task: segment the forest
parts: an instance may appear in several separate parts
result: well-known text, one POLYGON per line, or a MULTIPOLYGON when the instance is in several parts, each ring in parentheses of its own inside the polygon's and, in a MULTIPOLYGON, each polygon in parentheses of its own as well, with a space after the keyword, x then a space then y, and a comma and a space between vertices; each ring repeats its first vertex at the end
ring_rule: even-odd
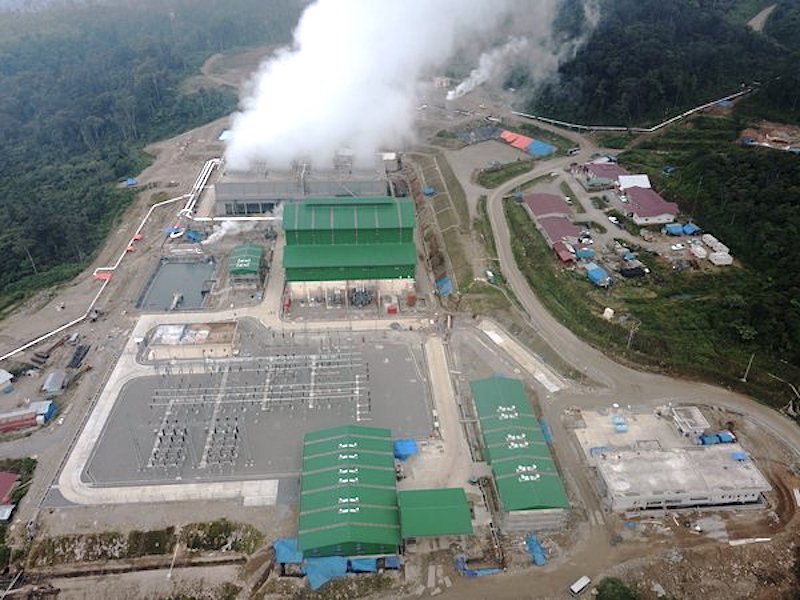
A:
MULTIPOLYGON (((784 13, 800 12, 787 1, 768 22, 767 34, 774 31, 775 38, 753 32, 744 25, 725 18, 737 6, 733 0, 675 0, 668 2, 657 0, 600 0, 601 20, 574 58, 563 63, 555 77, 534 89, 528 88, 527 110, 540 114, 592 124, 639 125, 655 123, 698 104, 737 91, 743 84, 766 83, 796 66, 797 56, 778 40, 787 38, 797 45, 796 30, 789 25, 777 25, 784 13)), ((574 31, 574 25, 563 25, 567 31, 574 31)))
POLYGON ((102 243, 110 225, 132 199, 132 193, 116 188, 116 182, 138 173, 149 161, 141 149, 149 142, 171 136, 232 112, 238 99, 230 89, 210 87, 186 93, 180 86, 211 54, 253 45, 287 43, 304 3, 298 0, 237 0, 235 10, 220 0, 151 0, 128 5, 109 5, 4 15, 0 23, 0 177, 0 220, 5 224, 0 233, 0 312, 30 291, 68 279, 80 271, 102 243))

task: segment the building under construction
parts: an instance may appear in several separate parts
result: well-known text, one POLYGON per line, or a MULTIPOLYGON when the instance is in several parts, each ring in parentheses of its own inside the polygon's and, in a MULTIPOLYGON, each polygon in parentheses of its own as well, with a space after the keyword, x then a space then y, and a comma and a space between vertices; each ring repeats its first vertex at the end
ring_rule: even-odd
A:
POLYGON ((374 166, 365 168, 354 164, 352 153, 340 152, 335 157, 333 167, 321 168, 308 161, 294 161, 289 168, 278 169, 262 164, 244 172, 226 171, 214 187, 216 204, 215 213, 219 216, 244 216, 270 214, 279 202, 321 197, 380 197, 391 193, 384 160, 378 156, 374 166))
POLYGON ((414 238, 416 223, 414 206, 411 200, 388 197, 356 198, 309 198, 299 203, 287 204, 284 209, 283 223, 286 241, 283 258, 288 291, 292 299, 317 299, 321 302, 364 306, 382 297, 394 298, 387 305, 398 304, 414 290, 417 256, 414 238))

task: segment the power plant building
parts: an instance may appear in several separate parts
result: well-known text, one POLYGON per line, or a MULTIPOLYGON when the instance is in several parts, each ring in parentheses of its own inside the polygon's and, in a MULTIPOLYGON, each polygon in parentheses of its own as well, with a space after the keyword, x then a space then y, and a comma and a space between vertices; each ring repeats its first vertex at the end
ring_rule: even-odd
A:
POLYGON ((228 270, 231 286, 237 289, 257 289, 261 287, 263 282, 266 269, 263 257, 265 249, 261 246, 252 244, 238 246, 233 249, 229 258, 228 270))
POLYGON ((247 216, 271 213, 278 203, 316 197, 368 197, 385 196, 390 190, 383 159, 377 156, 374 168, 362 168, 353 164, 353 156, 341 151, 335 158, 333 168, 318 169, 308 162, 296 161, 287 169, 274 169, 264 165, 242 172, 233 171, 225 172, 220 180, 214 185, 215 211, 218 216, 247 216))
POLYGON ((414 239, 416 223, 414 205, 411 200, 388 197, 358 198, 311 198, 297 203, 287 203, 284 207, 283 221, 286 243, 283 254, 283 261, 289 293, 294 297, 318 296, 358 289, 371 290, 378 294, 402 294, 414 290, 417 256, 414 239))

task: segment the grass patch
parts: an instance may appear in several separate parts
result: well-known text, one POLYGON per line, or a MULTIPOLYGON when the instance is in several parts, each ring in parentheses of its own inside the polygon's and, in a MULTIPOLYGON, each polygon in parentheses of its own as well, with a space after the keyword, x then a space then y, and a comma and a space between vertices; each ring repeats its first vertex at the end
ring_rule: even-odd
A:
POLYGON ((469 209, 465 193, 462 186, 445 157, 441 155, 437 155, 435 161, 438 166, 446 187, 449 193, 452 204, 459 221, 462 232, 467 234, 470 224, 469 209))
POLYGON ((595 209, 604 210, 609 207, 610 204, 608 199, 604 196, 594 196, 590 197, 591 204, 595 209))
POLYGON ((464 247, 461 235, 457 229, 452 229, 442 234, 442 235, 453 272, 457 281, 458 288, 461 292, 468 287, 474 279, 473 268, 467 257, 464 247))
POLYGON ((632 235, 638 236, 640 231, 641 227, 634 222, 634 221, 617 210, 614 209, 607 212, 607 216, 613 216, 617 218, 622 228, 632 235))
POLYGON ((482 169, 477 176, 477 182, 482 186, 488 189, 494 189, 511 180, 532 170, 535 161, 531 160, 519 160, 519 161, 482 169))
POLYGON ((231 522, 225 519, 202 523, 195 523, 185 526, 181 533, 181 540, 190 551, 217 551, 224 552, 228 551, 249 554, 255 551, 264 541, 264 536, 256 529, 250 525, 231 522))
POLYGON ((572 189, 567 182, 561 182, 560 187, 561 192, 565 197, 569 198, 577 213, 585 213, 586 209, 579 200, 572 189))
POLYGON ((542 183, 547 183, 552 181, 556 178, 550 174, 546 174, 534 178, 528 181, 520 186, 519 190, 524 192, 536 187, 537 186, 542 183))
POLYGON ((606 148, 617 149, 625 149, 633 139, 631 137, 618 135, 603 135, 598 137, 597 141, 599 146, 606 148))

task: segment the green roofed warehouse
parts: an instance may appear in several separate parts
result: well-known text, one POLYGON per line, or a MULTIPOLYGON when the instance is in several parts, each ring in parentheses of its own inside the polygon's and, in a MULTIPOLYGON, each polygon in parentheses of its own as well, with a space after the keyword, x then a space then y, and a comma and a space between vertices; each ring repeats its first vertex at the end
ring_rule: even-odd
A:
POLYGON ((491 467, 501 515, 502 527, 505 531, 518 531, 536 529, 555 529, 562 526, 570 505, 559 473, 521 381, 502 377, 494 377, 470 382, 481 430, 485 457, 491 467))
POLYGON ((307 434, 304 439, 301 481, 298 544, 306 557, 346 556, 364 556, 397 553, 401 537, 392 441, 390 430, 352 425, 307 434))
POLYGON ((383 295, 402 297, 411 294, 414 288, 417 258, 415 239, 416 218, 413 202, 407 199, 387 197, 365 198, 312 198, 284 205, 283 224, 286 240, 283 261, 289 292, 293 298, 337 298, 340 302, 364 303, 365 296, 353 296, 353 290, 365 290, 372 301, 383 295))
POLYGON ((252 244, 250 245, 241 245, 234 248, 229 256, 228 271, 231 285, 235 288, 242 289, 256 289, 262 287, 265 269, 265 263, 263 258, 264 250, 262 246, 252 244))

